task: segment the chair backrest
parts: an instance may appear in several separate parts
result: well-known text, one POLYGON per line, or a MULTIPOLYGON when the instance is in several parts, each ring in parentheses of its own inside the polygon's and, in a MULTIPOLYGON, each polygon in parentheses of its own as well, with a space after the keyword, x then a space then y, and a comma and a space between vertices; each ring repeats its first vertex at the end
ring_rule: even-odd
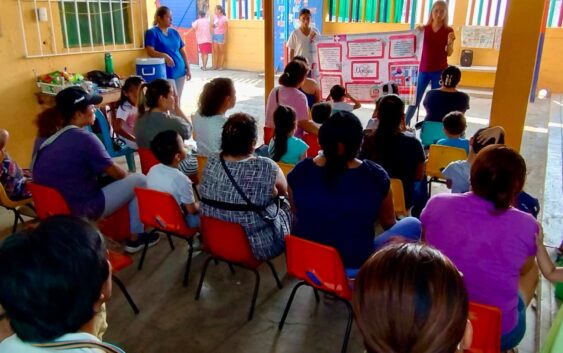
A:
POLYGON ((280 162, 277 162, 278 165, 282 171, 285 176, 287 177, 288 173, 294 168, 294 165, 280 162))
POLYGON ((439 140, 447 137, 443 129, 443 123, 437 122, 425 121, 423 123, 420 135, 420 138, 423 146, 426 148, 431 145, 434 144, 439 140))
POLYGON ((205 249, 213 255, 222 259, 252 267, 259 265, 261 261, 256 260, 252 253, 246 233, 243 227, 239 224, 229 222, 206 216, 201 216, 201 225, 202 237, 205 249))
POLYGON ((309 284, 315 287, 334 294, 345 299, 351 299, 352 295, 340 256, 336 249, 317 243, 294 236, 289 235, 285 237, 286 247, 287 273, 294 277, 305 281, 309 284))
POLYGON ((113 143, 111 137, 111 132, 110 127, 108 121, 106 117, 100 109, 96 109, 95 113, 95 117, 98 124, 100 128, 101 134, 100 138, 103 144, 110 155, 110 156, 114 156, 116 152, 114 148, 113 143))
POLYGON ((135 193, 137 198, 140 218, 141 222, 147 227, 152 227, 176 234, 188 236, 195 232, 195 231, 187 227, 184 216, 179 205, 171 194, 154 190, 142 188, 135 188, 135 193))
POLYGON ((138 152, 140 159, 142 173, 146 175, 148 173, 152 166, 153 166, 160 163, 149 148, 138 148, 137 152, 138 152))
POLYGON ((392 178, 390 180, 390 184, 392 192, 394 207, 396 217, 406 217, 408 214, 406 207, 404 192, 402 181, 400 179, 392 178))
POLYGON ((274 129, 270 127, 266 127, 265 125, 264 130, 264 144, 268 145, 269 144, 271 139, 272 139, 274 133, 274 129))
POLYGON ((197 172, 199 183, 203 182, 202 181, 202 177, 204 168, 207 162, 207 157, 201 155, 197 155, 198 167, 198 174, 197 172))
POLYGON ((59 215, 70 215, 71 213, 67 203, 62 196, 56 189, 34 183, 28 183, 27 186, 31 192, 37 215, 42 220, 50 216, 59 215))
POLYGON ((448 164, 454 161, 461 160, 465 160, 467 157, 467 152, 463 149, 449 146, 437 145, 434 144, 430 146, 427 163, 426 164, 426 174, 431 177, 443 178, 442 171, 448 164))
POLYGON ((308 144, 309 146, 308 150, 307 151, 307 156, 313 158, 317 156, 319 151, 321 150, 321 148, 318 141, 318 137, 316 135, 310 134, 304 134, 303 137, 304 142, 308 144))
POLYGON ((473 337, 470 351, 486 353, 499 353, 501 344, 501 311, 496 307, 470 302, 469 309, 470 312, 469 317, 473 327, 473 337))

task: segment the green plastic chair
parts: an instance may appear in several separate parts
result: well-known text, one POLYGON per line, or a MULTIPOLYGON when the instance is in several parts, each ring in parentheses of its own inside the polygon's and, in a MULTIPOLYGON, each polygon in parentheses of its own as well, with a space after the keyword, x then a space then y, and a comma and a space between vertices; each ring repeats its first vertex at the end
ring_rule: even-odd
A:
POLYGON ((430 145, 435 144, 439 140, 447 137, 443 130, 443 124, 440 122, 435 122, 425 121, 422 125, 420 136, 421 142, 425 149, 429 148, 430 145))

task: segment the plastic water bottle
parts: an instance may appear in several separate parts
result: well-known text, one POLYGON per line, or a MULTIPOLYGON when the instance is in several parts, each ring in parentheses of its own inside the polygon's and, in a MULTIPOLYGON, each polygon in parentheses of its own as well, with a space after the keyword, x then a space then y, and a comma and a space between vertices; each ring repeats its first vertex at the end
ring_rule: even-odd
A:
POLYGON ((108 73, 113 74, 114 72, 114 68, 113 63, 112 54, 108 52, 109 53, 105 53, 105 71, 108 73))

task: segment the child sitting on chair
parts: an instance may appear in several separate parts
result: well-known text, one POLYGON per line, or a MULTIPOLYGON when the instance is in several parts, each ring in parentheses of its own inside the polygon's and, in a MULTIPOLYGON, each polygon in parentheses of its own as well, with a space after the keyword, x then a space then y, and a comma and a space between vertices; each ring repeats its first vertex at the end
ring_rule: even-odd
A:
POLYGON ((447 187, 451 189, 453 193, 464 193, 470 190, 470 173, 471 165, 477 154, 480 150, 489 145, 496 144, 504 144, 505 135, 503 127, 497 126, 495 127, 483 128, 478 130, 473 136, 470 141, 470 147, 467 159, 458 161, 451 162, 441 173, 446 177, 447 187))
POLYGON ((466 119, 463 113, 458 111, 448 113, 443 120, 443 128, 447 138, 438 140, 437 143, 438 145, 442 145, 464 149, 468 155, 469 153, 469 140, 462 137, 464 134, 467 127, 466 119))
POLYGON ((327 98, 327 101, 333 100, 332 109, 332 114, 336 113, 340 111, 346 111, 351 112, 361 107, 361 103, 356 99, 348 93, 346 91, 344 87, 340 85, 335 85, 330 89, 330 94, 327 98), (354 105, 344 102, 345 97, 349 99, 354 103, 354 105))
POLYGON ((270 142, 268 150, 271 158, 276 162, 280 162, 294 165, 305 158, 307 150, 309 147, 303 140, 294 136, 295 131, 297 127, 296 117, 296 113, 294 109, 288 106, 281 105, 277 107, 274 113, 274 122, 275 126, 274 131, 274 135, 270 142))
POLYGON ((314 104, 311 109, 311 114, 313 122, 319 127, 323 124, 329 119, 332 114, 332 106, 330 103, 324 102, 321 102, 314 104))
POLYGON ((31 197, 30 192, 26 189, 26 184, 28 180, 28 175, 25 175, 23 170, 19 166, 9 155, 5 149, 9 139, 9 132, 4 129, 0 129, 0 154, 1 158, 0 173, 0 183, 5 190, 8 197, 12 200, 22 200, 31 197))
POLYGON ((199 208, 199 204, 195 200, 191 180, 182 172, 178 169, 180 162, 185 159, 187 152, 184 146, 184 142, 181 137, 176 131, 168 130, 158 133, 151 142, 151 151, 160 163, 152 167, 147 175, 147 188, 171 194, 180 206, 184 213, 187 226, 191 228, 198 228, 200 223, 198 214, 199 208))

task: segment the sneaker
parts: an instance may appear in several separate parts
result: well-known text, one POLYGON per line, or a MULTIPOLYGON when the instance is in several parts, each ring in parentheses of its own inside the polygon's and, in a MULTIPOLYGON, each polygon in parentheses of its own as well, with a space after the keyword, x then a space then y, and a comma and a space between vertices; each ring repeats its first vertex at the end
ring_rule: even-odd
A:
POLYGON ((148 237, 148 242, 149 242, 148 246, 151 247, 155 245, 159 242, 160 238, 159 233, 139 233, 137 240, 132 240, 128 239, 125 244, 124 251, 131 254, 139 251, 143 249, 148 237))

